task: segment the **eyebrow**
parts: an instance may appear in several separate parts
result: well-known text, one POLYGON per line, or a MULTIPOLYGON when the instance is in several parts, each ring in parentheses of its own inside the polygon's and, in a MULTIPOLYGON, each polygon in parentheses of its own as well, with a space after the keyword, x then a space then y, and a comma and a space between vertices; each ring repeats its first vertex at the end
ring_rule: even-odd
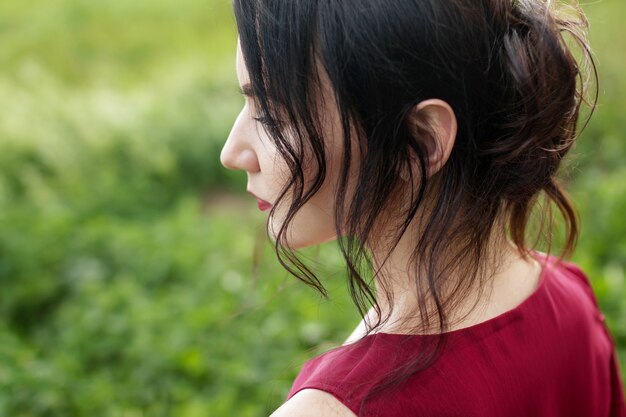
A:
POLYGON ((252 87, 250 83, 246 83, 248 84, 243 85, 239 90, 241 94, 247 97, 251 97, 250 98, 254 97, 254 93, 252 87))

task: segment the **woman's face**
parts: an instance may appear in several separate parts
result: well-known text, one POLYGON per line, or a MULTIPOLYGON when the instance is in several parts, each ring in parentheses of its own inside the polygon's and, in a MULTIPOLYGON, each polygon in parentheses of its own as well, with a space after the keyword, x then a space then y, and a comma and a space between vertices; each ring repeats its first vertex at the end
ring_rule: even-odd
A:
MULTIPOLYGON (((221 151, 220 160, 223 166, 229 169, 236 169, 245 171, 247 175, 247 191, 273 205, 289 176, 289 169, 260 123, 253 118, 262 116, 254 105, 252 97, 244 96, 244 106, 235 121, 231 131, 221 151)), ((322 186, 312 198, 298 211, 287 230, 286 237, 288 246, 295 249, 322 243, 337 238, 334 223, 334 195, 335 183, 339 172, 341 156, 341 136, 335 133, 340 131, 337 109, 333 108, 324 108, 324 140, 327 150, 327 176, 322 186)), ((285 218, 291 199, 289 193, 277 207, 274 215, 269 222, 270 235, 274 240, 285 218)), ((244 61, 240 44, 238 40, 236 60, 236 69, 239 85, 244 93, 250 91, 249 84, 250 79, 244 61)), ((306 176, 311 167, 303 166, 305 181, 311 179, 306 176)), ((325 90, 329 86, 327 79, 323 79, 325 90)), ((253 196, 249 204, 256 204, 253 196)), ((310 157, 303 162, 311 161, 310 157)), ((328 98, 328 93, 322 96, 328 98)), ((260 204, 260 210, 265 208, 260 204)))

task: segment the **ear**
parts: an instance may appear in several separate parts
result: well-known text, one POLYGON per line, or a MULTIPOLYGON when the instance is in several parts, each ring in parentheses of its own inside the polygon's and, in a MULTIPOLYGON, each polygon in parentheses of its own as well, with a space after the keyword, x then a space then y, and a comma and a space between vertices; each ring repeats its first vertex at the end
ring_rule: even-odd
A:
MULTIPOLYGON (((413 137, 421 143, 426 153, 425 157, 428 178, 432 176, 440 170, 446 163, 451 153, 456 138, 457 130, 457 121, 454 111, 448 103, 440 99, 427 99, 415 105, 409 112, 406 120, 413 137)), ((419 172, 418 160, 412 148, 409 146, 408 151, 411 157, 411 168, 419 172)))

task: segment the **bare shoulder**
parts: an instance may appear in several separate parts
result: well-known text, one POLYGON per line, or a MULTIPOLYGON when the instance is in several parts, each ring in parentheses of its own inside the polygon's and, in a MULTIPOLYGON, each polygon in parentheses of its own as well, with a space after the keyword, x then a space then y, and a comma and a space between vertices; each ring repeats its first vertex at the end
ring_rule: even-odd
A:
POLYGON ((294 395, 274 412, 270 417, 356 417, 356 415, 345 405, 330 393, 316 389, 308 388, 300 391, 294 395))

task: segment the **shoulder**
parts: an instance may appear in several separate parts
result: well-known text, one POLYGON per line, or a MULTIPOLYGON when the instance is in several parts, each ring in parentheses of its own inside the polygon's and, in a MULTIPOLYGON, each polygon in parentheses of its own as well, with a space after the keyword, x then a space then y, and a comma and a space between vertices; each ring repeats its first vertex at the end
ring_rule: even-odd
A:
POLYGON ((269 417, 357 417, 352 411, 338 399, 330 393, 316 389, 307 388, 301 390, 294 395, 273 413, 269 417))
POLYGON ((570 281, 577 283, 575 285, 580 288, 584 291, 588 299, 590 299, 596 308, 599 308, 599 304, 591 281, 587 275, 579 265, 570 261, 561 261, 559 264, 561 271, 563 271, 565 275, 569 277, 570 281))

